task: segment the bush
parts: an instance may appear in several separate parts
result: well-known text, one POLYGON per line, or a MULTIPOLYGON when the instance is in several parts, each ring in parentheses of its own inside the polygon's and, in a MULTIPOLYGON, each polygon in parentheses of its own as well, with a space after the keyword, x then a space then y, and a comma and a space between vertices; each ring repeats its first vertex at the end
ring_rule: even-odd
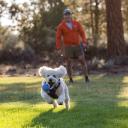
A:
POLYGON ((35 57, 35 53, 34 52, 30 47, 25 48, 27 49, 14 48, 16 49, 4 49, 0 51, 0 62, 3 63, 13 63, 11 64, 19 63, 23 61, 27 62, 28 63, 32 62, 33 61, 35 57))

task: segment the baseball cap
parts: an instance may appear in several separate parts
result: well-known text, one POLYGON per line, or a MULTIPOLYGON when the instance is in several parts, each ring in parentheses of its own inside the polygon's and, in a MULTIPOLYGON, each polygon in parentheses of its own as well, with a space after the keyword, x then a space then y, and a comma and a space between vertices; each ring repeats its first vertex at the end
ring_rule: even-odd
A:
POLYGON ((72 14, 72 12, 69 8, 65 8, 67 9, 64 9, 63 13, 64 15, 68 14, 72 14))

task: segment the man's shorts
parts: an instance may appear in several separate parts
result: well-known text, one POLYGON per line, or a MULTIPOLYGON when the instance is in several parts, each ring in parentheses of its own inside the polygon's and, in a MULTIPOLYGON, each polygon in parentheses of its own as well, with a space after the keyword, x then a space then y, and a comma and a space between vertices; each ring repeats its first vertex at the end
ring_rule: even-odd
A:
POLYGON ((66 46, 65 49, 65 55, 66 59, 67 57, 75 59, 76 58, 77 58, 82 55, 82 48, 81 50, 80 45, 73 45, 71 46, 66 46))

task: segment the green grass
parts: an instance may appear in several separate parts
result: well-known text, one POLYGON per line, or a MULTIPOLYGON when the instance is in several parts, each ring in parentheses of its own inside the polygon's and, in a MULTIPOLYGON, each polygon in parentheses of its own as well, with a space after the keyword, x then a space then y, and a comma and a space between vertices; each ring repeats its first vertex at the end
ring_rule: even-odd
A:
POLYGON ((40 95, 40 90, 41 78, 37 77, 0 77, 0 128, 128 128, 128 75, 122 75, 114 76, 110 75, 108 76, 104 74, 95 75, 91 76, 92 82, 85 86, 84 80, 80 77, 75 77, 76 82, 72 85, 69 86, 71 101, 71 108, 69 111, 65 110, 63 106, 59 106, 57 109, 53 109, 51 105, 49 105, 43 101, 40 95))

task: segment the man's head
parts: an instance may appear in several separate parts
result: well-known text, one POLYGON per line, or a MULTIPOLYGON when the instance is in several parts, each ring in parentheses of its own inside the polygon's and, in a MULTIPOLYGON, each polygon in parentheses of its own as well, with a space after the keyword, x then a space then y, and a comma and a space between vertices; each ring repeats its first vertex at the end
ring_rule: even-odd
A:
POLYGON ((70 9, 66 8, 65 10, 64 8, 63 17, 64 15, 64 19, 66 22, 70 22, 72 18, 72 11, 70 9))

